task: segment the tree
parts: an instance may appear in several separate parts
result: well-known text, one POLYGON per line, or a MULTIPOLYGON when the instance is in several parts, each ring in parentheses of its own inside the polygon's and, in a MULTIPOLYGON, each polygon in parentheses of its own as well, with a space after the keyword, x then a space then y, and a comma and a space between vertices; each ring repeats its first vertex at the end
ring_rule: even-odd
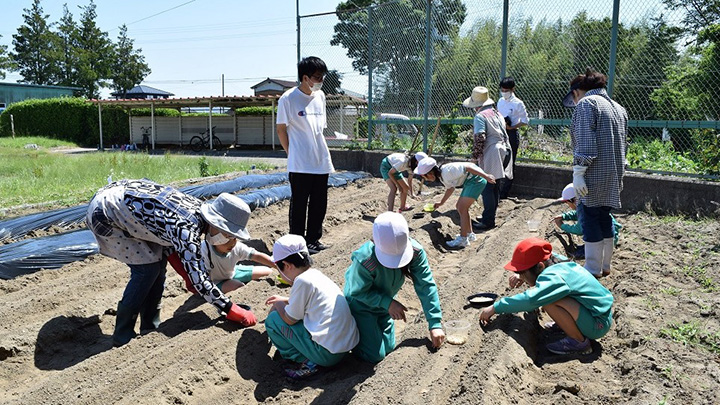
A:
POLYGON ((145 62, 144 56, 141 53, 142 49, 134 49, 134 41, 127 36, 127 26, 122 24, 117 42, 114 47, 114 55, 111 64, 110 78, 112 79, 112 87, 116 92, 125 93, 143 80, 151 71, 149 67, 145 62))
POLYGON ((51 30, 52 24, 47 23, 48 15, 44 13, 39 0, 33 0, 32 8, 24 10, 23 18, 24 22, 13 36, 14 51, 11 55, 23 78, 22 82, 41 85, 54 84, 57 77, 58 67, 53 50, 53 46, 56 42, 55 34, 51 30))
POLYGON ((58 24, 56 52, 59 68, 57 84, 65 86, 79 86, 79 76, 78 72, 79 60, 78 49, 79 43, 79 29, 73 18, 73 16, 68 9, 67 4, 63 5, 63 16, 58 24))
POLYGON ((325 94, 344 94, 341 87, 342 74, 335 70, 329 70, 325 76, 323 83, 322 89, 325 94))
MULTIPOLYGON (((378 107, 400 112, 409 105, 413 105, 423 100, 425 63, 426 0, 404 0, 383 4, 374 0, 353 0, 339 4, 336 10, 339 21, 334 28, 334 35, 330 45, 342 45, 347 51, 347 55, 353 60, 352 64, 354 69, 363 74, 368 72, 368 62, 372 62, 378 107), (372 61, 369 61, 368 34, 370 28, 372 32, 372 61), (368 8, 358 10, 357 7, 372 7, 370 12, 368 8), (372 19, 367 18, 372 12, 372 19)), ((432 5, 431 32, 434 50, 441 51, 450 45, 450 41, 455 38, 466 16, 466 7, 461 0, 434 0, 432 5)))
MULTIPOLYGON (((7 45, 0 45, 0 80, 5 79, 6 75, 6 71, 9 71, 13 69, 13 64, 12 60, 10 56, 7 52, 7 45)), ((0 35, 0 38, 2 38, 2 35, 0 35)))
POLYGON ((109 40, 107 32, 100 31, 95 21, 97 16, 96 7, 93 0, 91 0, 88 6, 79 6, 84 11, 80 20, 78 42, 78 85, 83 88, 84 95, 89 98, 99 98, 99 89, 107 85, 106 80, 109 76, 110 64, 113 53, 112 42, 109 40))

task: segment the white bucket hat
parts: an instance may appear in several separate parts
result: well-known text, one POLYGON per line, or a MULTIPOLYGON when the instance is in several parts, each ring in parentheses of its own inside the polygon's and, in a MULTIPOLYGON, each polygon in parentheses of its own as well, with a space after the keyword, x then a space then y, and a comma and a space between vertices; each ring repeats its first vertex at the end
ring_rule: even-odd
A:
POLYGON ((283 260, 292 255, 300 252, 304 252, 309 256, 309 251, 307 247, 305 239, 301 236, 293 234, 286 234, 275 241, 273 246, 272 261, 276 263, 283 260))
POLYGON ((228 193, 222 193, 212 202, 205 202, 201 205, 200 210, 202 217, 211 225, 227 233, 244 240, 250 239, 250 235, 245 228, 249 219, 251 211, 249 207, 243 200, 236 196, 228 193))
POLYGON ((425 152, 419 151, 417 152, 416 152, 414 156, 415 156, 416 161, 418 161, 418 162, 425 158, 429 157, 428 156, 425 152))
POLYGON ((562 192, 561 197, 556 200, 558 201, 567 201, 571 200, 576 197, 576 195, 573 183, 569 183, 569 184, 565 186, 562 192))
POLYGON ((432 168, 436 166, 437 163, 435 159, 430 157, 425 157, 427 158, 424 158, 418 162, 418 166, 414 169, 414 173, 422 176, 423 175, 427 174, 432 168))
POLYGON ((494 104, 494 100, 489 97, 489 93, 487 88, 482 86, 478 86, 473 89, 470 97, 469 97, 463 101, 463 106, 470 108, 472 108, 494 104))
POLYGON ((413 256, 413 248, 410 242, 408 225, 405 219, 401 214, 392 212, 386 212, 379 215, 375 220, 373 226, 373 238, 375 246, 375 254, 380 264, 386 267, 395 269, 400 268, 408 264, 411 260, 413 256))

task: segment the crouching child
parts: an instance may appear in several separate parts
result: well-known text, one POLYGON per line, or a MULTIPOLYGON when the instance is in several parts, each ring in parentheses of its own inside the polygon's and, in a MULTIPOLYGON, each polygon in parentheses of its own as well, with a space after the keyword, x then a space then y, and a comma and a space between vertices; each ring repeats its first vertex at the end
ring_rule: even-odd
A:
POLYGON ((557 263, 557 259, 552 255, 552 244, 539 238, 529 238, 522 241, 516 246, 511 260, 504 268, 514 273, 508 278, 511 289, 526 284, 531 287, 524 292, 513 296, 500 299, 492 306, 485 308, 480 315, 481 324, 487 324, 493 315, 505 313, 528 312, 541 307, 567 336, 559 341, 546 345, 549 351, 556 354, 588 354, 592 352, 591 339, 597 339, 607 334, 612 322, 612 305, 614 300, 612 294, 584 268, 573 262, 557 263))
POLYGON ((276 263, 282 277, 292 286, 289 297, 274 295, 266 299, 266 304, 272 306, 271 311, 266 320, 265 325, 269 338, 283 358, 300 364, 298 368, 285 369, 286 376, 295 379, 305 378, 318 372, 320 367, 330 367, 340 362, 345 355, 359 343, 359 332, 346 300, 337 284, 317 269, 311 268, 312 263, 306 243, 303 237, 291 234, 282 236, 274 243, 272 260, 276 263))

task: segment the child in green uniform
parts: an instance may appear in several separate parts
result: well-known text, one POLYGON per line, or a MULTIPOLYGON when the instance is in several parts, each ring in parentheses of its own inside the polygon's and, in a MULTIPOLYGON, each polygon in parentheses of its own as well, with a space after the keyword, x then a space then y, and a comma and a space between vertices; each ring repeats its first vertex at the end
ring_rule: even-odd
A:
POLYGON ((461 231, 454 240, 447 242, 448 246, 454 248, 463 248, 476 239, 474 232, 473 234, 469 210, 470 206, 479 198, 488 182, 494 185, 495 177, 486 173, 476 165, 468 162, 448 163, 438 167, 435 159, 428 157, 419 162, 414 172, 431 182, 439 179, 445 187, 446 191, 440 202, 434 204, 435 210, 443 205, 449 198, 457 187, 462 186, 462 191, 456 205, 460 217, 461 231))
POLYGON ((389 155, 382 160, 380 167, 380 173, 382 177, 386 182, 390 189, 387 202, 388 206, 388 211, 393 211, 395 198, 398 190, 400 190, 400 207, 399 212, 410 210, 413 207, 406 204, 408 195, 413 196, 412 179, 412 170, 416 169, 418 161, 428 156, 423 152, 418 152, 410 156, 404 153, 394 153, 389 155), (411 173, 406 181, 403 175, 407 170, 411 173))
POLYGON ((515 288, 525 283, 532 287, 524 292, 511 297, 504 297, 482 311, 480 315, 480 322, 486 325, 494 314, 528 312, 541 307, 568 336, 546 346, 551 353, 562 354, 576 353, 587 354, 592 352, 590 339, 597 339, 607 334, 612 322, 612 305, 614 300, 612 294, 584 268, 573 262, 557 263, 552 254, 552 247, 550 243, 538 238, 529 238, 520 242, 516 247, 511 260, 504 268, 513 272, 509 280, 510 287, 515 288))
MULTIPOLYGON (((553 218, 554 224, 561 230, 569 234, 582 236, 583 232, 580 219, 579 220, 576 202, 576 195, 573 183, 569 183, 563 190, 561 196, 558 200, 566 203, 571 209, 553 218), (566 221, 572 221, 576 223, 566 223, 566 221)), ((622 228, 622 225, 618 223, 614 217, 610 215, 613 226, 613 245, 616 247, 619 239, 619 232, 622 228)), ((573 255, 577 259, 584 259, 584 245, 578 245, 573 255)), ((611 271, 610 268, 610 261, 611 255, 608 255, 608 261, 603 263, 603 275, 609 275, 611 271)))
POLYGON ((352 254, 352 263, 345 273, 345 282, 344 293, 357 324, 360 334, 360 342, 352 351, 360 358, 370 362, 379 362, 395 348, 394 320, 406 320, 406 307, 394 298, 402 286, 406 277, 412 280, 416 294, 420 300, 429 326, 429 334, 433 347, 437 348, 441 346, 445 337, 441 324, 442 314, 436 285, 424 250, 418 242, 410 238, 407 222, 400 213, 386 212, 377 216, 373 226, 373 241, 367 242, 352 254))
POLYGON ((272 309, 264 323, 269 337, 283 358, 300 363, 298 368, 284 370, 287 376, 295 379, 307 377, 317 372, 319 366, 329 367, 338 363, 359 341, 357 326, 346 301, 337 285, 320 271, 311 267, 312 263, 307 245, 303 237, 291 234, 282 236, 274 243, 272 260, 277 264, 280 274, 292 287, 289 297, 274 295, 266 299, 266 305, 272 305, 272 309))

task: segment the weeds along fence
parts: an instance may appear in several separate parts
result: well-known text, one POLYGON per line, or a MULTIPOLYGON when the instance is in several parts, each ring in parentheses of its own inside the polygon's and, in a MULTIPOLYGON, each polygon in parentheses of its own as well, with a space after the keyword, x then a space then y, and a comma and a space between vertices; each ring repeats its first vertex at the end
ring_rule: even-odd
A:
POLYGON ((328 76, 337 92, 365 99, 366 104, 352 108, 328 108, 329 125, 336 127, 338 118, 353 123, 353 128, 344 130, 354 140, 353 147, 400 149, 410 147, 409 135, 418 130, 423 138, 422 147, 441 154, 462 155, 470 153, 473 112, 460 104, 476 85, 486 86, 495 100, 499 97, 499 79, 512 75, 516 82, 516 95, 525 102, 531 125, 522 129, 520 158, 544 161, 569 162, 571 158, 569 127, 572 111, 560 104, 572 78, 591 67, 608 75, 608 93, 627 109, 630 118, 628 162, 635 169, 682 173, 718 178, 720 164, 720 19, 713 16, 719 12, 707 6, 710 25, 685 8, 668 8, 662 0, 600 0, 596 2, 521 0, 399 0, 380 3, 370 0, 354 0, 341 3, 335 11, 298 17, 298 58, 314 55, 323 58, 331 71, 328 76))

